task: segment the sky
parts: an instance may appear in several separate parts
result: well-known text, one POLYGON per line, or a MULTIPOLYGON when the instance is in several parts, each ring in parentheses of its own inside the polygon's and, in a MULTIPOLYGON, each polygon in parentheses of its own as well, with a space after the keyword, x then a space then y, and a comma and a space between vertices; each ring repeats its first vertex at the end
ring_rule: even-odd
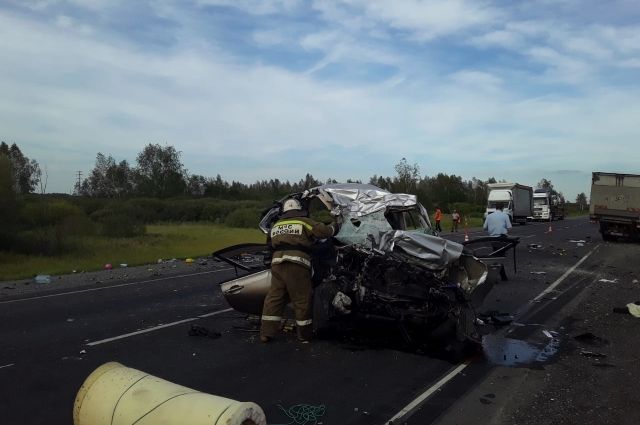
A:
POLYGON ((269 178, 297 181, 309 172, 317 179, 359 179, 367 182, 372 175, 394 176, 394 167, 402 158, 419 166, 422 177, 443 173, 478 179, 496 178, 533 186, 546 177, 572 201, 579 192, 589 194, 591 171, 640 173, 640 8, 636 1, 564 0, 497 1, 439 0, 0 0, 0 140, 17 144, 26 156, 37 160, 48 175, 47 192, 70 192, 79 170, 86 176, 93 168, 98 151, 135 165, 135 157, 148 142, 175 146, 190 173, 249 183, 269 178))

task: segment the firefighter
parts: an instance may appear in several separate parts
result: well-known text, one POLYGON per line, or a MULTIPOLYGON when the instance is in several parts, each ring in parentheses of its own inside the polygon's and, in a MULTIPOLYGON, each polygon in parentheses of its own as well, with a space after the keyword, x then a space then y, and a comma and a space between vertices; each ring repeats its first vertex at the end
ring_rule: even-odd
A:
POLYGON ((308 218, 300 202, 293 197, 285 201, 282 208, 283 213, 272 227, 268 236, 273 252, 271 263, 271 286, 264 302, 261 322, 260 341, 269 342, 279 330, 285 305, 289 299, 294 309, 298 339, 303 342, 308 342, 312 335, 312 282, 311 259, 310 250, 316 240, 332 237, 338 230, 338 223, 327 225, 308 218))

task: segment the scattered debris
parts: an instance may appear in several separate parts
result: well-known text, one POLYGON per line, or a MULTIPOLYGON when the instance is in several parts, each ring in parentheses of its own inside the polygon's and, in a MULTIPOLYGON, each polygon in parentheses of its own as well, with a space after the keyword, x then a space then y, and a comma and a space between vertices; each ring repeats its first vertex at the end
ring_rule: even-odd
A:
POLYGON ((203 259, 199 261, 198 264, 198 265, 202 265, 203 266, 208 264, 208 263, 206 259, 203 259))
POLYGON ((122 268, 127 268, 128 266, 128 264, 126 263, 121 263, 120 266, 122 268))
POLYGON ((625 306, 627 307, 629 314, 637 318, 640 318, 640 301, 636 301, 635 303, 630 303, 625 306))
POLYGON ((543 249, 543 246, 539 244, 532 243, 528 245, 528 248, 534 250, 539 250, 543 249))
POLYGON ((73 318, 67 318, 66 321, 69 322, 73 322, 76 320, 73 318))
POLYGON ((569 240, 570 243, 581 243, 583 244, 587 242, 584 240, 569 240))
POLYGON ((576 246, 579 247, 583 247, 584 245, 584 243, 577 243, 576 246))
POLYGON ((489 311, 487 312, 478 314, 479 318, 475 320, 480 320, 484 323, 490 323, 498 326, 502 326, 510 324, 514 320, 513 316, 507 313, 503 313, 498 311, 489 311))
POLYGON ((636 284, 634 283, 639 283, 639 280, 638 279, 634 279, 633 278, 632 283, 636 284))
MULTIPOLYGON (((322 417, 325 413, 326 409, 325 405, 319 405, 317 406, 305 404, 298 404, 286 409, 280 405, 277 407, 291 420, 290 424, 303 425, 310 425, 319 424, 322 417)), ((354 408, 354 412, 358 412, 358 408, 354 408)))
POLYGON ((580 353, 580 355, 590 358, 603 358, 607 357, 607 355, 602 353, 594 352, 585 350, 581 350, 580 353))
POLYGON ((214 339, 220 338, 223 335, 219 332, 210 330, 205 327, 198 325, 192 324, 190 329, 188 332, 189 336, 197 336, 208 337, 214 339))
POLYGON ((191 258, 186 258, 185 261, 186 264, 191 264, 195 261, 191 258))
POLYGON ((551 332, 550 332, 546 330, 542 330, 542 332, 546 337, 550 338, 554 338, 554 337, 551 332))
POLYGON ((51 283, 51 276, 49 275, 38 275, 34 277, 34 282, 40 284, 47 284, 51 283))
POLYGON ((112 270, 113 267, 111 263, 107 263, 104 265, 104 269, 108 270, 112 270))
POLYGON ((617 283, 618 281, 618 279, 612 279, 614 280, 608 279, 606 279, 602 278, 604 279, 599 279, 598 282, 609 283, 617 283))
POLYGON ((546 272, 544 271, 531 271, 530 274, 539 275, 546 275, 546 272))
POLYGON ((86 349, 85 351, 84 349, 79 352, 81 354, 86 354, 86 349))
POLYGON ((609 344, 609 341, 594 334, 590 332, 588 332, 575 336, 573 339, 579 342, 594 346, 601 347, 609 344))

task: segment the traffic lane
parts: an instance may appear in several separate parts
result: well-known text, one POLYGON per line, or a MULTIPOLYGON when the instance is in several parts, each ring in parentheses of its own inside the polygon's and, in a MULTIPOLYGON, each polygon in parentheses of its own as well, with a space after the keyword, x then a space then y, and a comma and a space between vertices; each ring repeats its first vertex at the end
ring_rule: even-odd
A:
MULTIPOLYGON (((517 273, 514 268, 511 253, 504 260, 496 261, 486 261, 489 266, 493 264, 504 265, 508 280, 503 282, 499 275, 499 269, 490 268, 490 281, 494 283, 492 290, 488 293, 483 304, 478 312, 498 311, 517 315, 518 311, 527 306, 534 297, 546 288, 599 242, 597 227, 592 225, 585 217, 563 221, 563 226, 555 226, 552 232, 548 232, 548 223, 530 223, 526 226, 517 226, 513 236, 521 236, 520 244, 516 247, 517 273), (525 239, 519 234, 524 231, 525 239), (519 230, 525 227, 530 227, 526 230, 519 230)), ((455 234, 445 234, 448 239, 460 238, 455 234)))
POLYGON ((283 334, 275 343, 263 344, 257 341, 257 333, 238 330, 233 326, 247 327, 247 321, 235 312, 202 320, 199 324, 223 334, 219 339, 188 336, 188 324, 88 348, 82 357, 70 352, 68 358, 53 358, 35 365, 18 364, 0 372, 4 385, 7 423, 70 423, 74 397, 83 380, 98 366, 108 361, 116 361, 190 388, 235 399, 257 402, 266 412, 270 423, 287 423, 291 420, 284 416, 277 405, 288 407, 301 403, 326 406, 327 410, 321 421, 327 424, 359 425, 381 423, 394 414, 396 409, 418 389, 451 367, 450 363, 416 354, 384 348, 367 349, 337 342, 319 340, 311 344, 299 344, 293 334, 283 334), (48 409, 32 409, 34 399, 48 409))
POLYGON ((60 347, 67 351, 69 346, 76 347, 84 343, 208 313, 228 307, 218 287, 219 282, 235 275, 232 271, 224 270, 217 273, 178 278, 171 278, 134 285, 107 287, 98 291, 90 290, 69 293, 47 298, 32 298, 21 301, 2 302, 0 312, 0 333, 5 341, 0 347, 0 362, 37 362, 39 358, 60 347))
MULTIPOLYGON (((550 233, 557 231, 563 231, 578 228, 583 226, 593 228, 598 232, 598 226, 591 223, 587 216, 580 216, 578 217, 571 217, 561 221, 547 222, 529 222, 525 225, 515 224, 509 232, 511 236, 519 236, 525 240, 536 235, 547 234, 550 226, 552 231, 550 233)), ((439 236, 455 241, 460 242, 464 241, 465 233, 471 238, 483 236, 487 236, 486 231, 479 227, 466 229, 462 228, 457 233, 447 232, 442 232, 439 236)))

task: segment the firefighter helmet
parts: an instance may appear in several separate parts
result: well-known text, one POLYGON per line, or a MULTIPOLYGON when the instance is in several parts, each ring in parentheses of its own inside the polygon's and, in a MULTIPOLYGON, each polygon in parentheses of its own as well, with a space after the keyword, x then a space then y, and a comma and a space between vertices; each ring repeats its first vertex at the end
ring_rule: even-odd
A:
POLYGON ((292 210, 302 210, 302 206, 301 204, 298 200, 293 198, 289 198, 284 202, 282 210, 285 212, 292 210))

